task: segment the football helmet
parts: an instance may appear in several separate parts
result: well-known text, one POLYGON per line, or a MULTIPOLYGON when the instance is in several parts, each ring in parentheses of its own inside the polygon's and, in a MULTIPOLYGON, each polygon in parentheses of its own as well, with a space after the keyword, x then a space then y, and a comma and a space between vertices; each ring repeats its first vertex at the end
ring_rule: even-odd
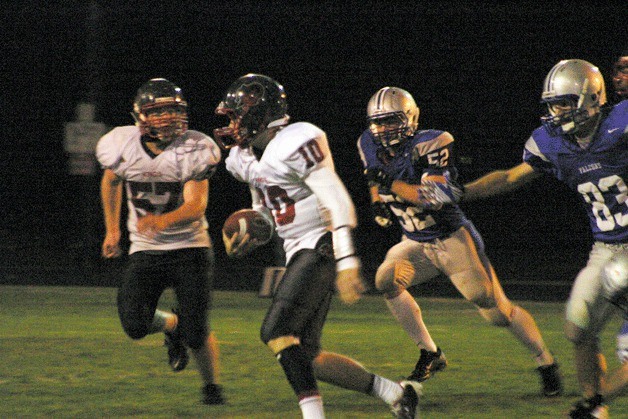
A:
POLYGON ((600 107, 606 103, 606 95, 604 79, 598 68, 589 62, 578 59, 561 60, 554 66, 547 75, 544 82, 541 102, 547 105, 548 114, 541 118, 542 123, 551 135, 575 134, 584 124, 597 117, 600 111, 600 107))
POLYGON ((215 110, 215 114, 226 116, 230 119, 230 124, 225 127, 214 129, 214 138, 224 150, 236 146, 247 147, 256 136, 270 128, 286 125, 288 121, 286 94, 282 85, 265 75, 251 73, 237 79, 228 89, 224 97, 215 110))
POLYGON ((187 103, 184 98, 181 89, 169 81, 163 78, 154 78, 145 83, 138 90, 133 105, 133 116, 143 135, 147 135, 159 141, 168 142, 180 136, 187 131, 188 126, 187 103))
POLYGON ((410 93, 405 90, 395 87, 384 87, 375 93, 370 99, 367 106, 367 117, 370 131, 378 143, 386 148, 398 145, 406 138, 412 136, 418 127, 419 109, 410 93))

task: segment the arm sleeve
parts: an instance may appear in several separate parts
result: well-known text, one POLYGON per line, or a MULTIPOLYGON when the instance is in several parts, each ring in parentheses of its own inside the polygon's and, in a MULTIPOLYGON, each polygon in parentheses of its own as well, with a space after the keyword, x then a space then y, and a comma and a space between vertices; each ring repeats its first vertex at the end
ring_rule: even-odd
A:
POLYGON ((357 224, 357 219, 354 205, 344 185, 336 173, 330 167, 324 166, 320 166, 317 170, 312 171, 304 180, 308 187, 312 190, 324 207, 328 209, 330 213, 332 222, 332 227, 334 230, 343 226, 348 226, 353 229, 357 224))

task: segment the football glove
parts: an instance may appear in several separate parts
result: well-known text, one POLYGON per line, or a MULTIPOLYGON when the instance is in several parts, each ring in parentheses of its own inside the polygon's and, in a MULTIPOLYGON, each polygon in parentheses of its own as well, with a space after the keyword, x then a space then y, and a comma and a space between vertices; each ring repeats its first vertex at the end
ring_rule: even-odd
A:
POLYGON ((437 209, 446 204, 455 204, 459 202, 464 193, 464 188, 451 183, 446 184, 430 181, 426 181, 417 186, 418 200, 418 204, 423 207, 429 209, 437 209))
POLYGON ((364 173, 367 179, 369 186, 382 186, 390 189, 394 180, 394 178, 384 171, 378 168, 370 168, 366 169, 364 173))
POLYGON ((392 220, 393 216, 388 207, 384 202, 380 201, 376 201, 372 203, 372 210, 374 215, 374 219, 376 223, 380 226, 384 228, 389 228, 392 224, 392 220))

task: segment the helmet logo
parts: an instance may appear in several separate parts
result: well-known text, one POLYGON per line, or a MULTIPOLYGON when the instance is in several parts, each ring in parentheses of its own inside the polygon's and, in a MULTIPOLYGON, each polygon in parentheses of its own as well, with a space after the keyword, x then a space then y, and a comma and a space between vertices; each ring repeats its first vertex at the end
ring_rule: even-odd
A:
POLYGON ((238 90, 238 95, 235 101, 237 110, 242 110, 245 112, 249 110, 249 109, 258 105, 264 96, 265 89, 263 85, 257 82, 254 82, 249 84, 243 84, 238 90))

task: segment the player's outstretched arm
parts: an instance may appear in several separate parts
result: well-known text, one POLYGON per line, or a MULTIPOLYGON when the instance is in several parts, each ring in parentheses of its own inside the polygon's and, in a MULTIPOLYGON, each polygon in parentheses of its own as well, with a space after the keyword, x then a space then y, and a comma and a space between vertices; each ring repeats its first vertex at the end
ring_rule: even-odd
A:
POLYGON ((540 173, 536 172, 529 164, 525 162, 506 170, 499 170, 491 172, 474 181, 468 183, 464 185, 464 194, 462 198, 463 201, 470 201, 488 197, 513 191, 539 177, 540 173))

